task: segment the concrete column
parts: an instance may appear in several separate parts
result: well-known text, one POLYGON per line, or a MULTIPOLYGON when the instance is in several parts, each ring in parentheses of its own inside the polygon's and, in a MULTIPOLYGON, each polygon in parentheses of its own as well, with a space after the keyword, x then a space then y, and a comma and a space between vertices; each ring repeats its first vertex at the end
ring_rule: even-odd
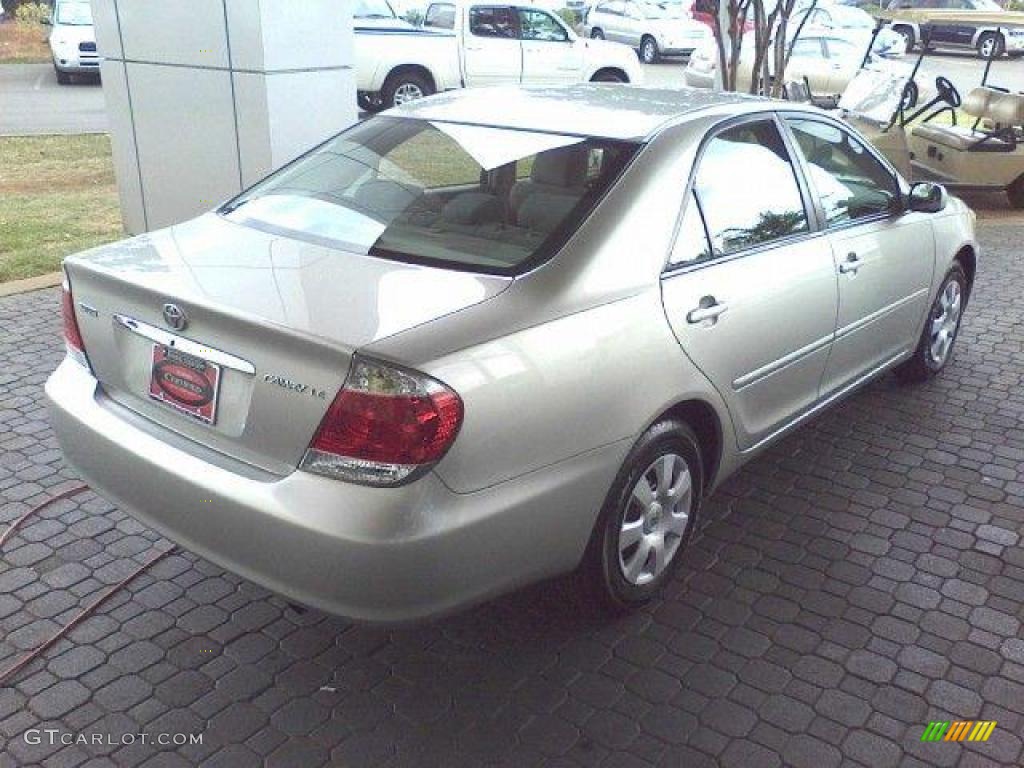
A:
POLYGON ((134 234, 186 220, 217 205, 357 119, 350 2, 333 0, 92 0, 103 82, 125 229, 134 234))

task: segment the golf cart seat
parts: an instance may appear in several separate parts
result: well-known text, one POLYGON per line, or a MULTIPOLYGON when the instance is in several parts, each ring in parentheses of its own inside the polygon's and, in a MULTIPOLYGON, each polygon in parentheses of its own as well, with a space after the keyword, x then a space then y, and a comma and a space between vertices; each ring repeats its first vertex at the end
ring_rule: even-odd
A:
POLYGON ((1024 127, 1024 94, 1002 93, 993 99, 989 107, 989 118, 997 125, 1006 128, 1019 129, 1024 127))
MULTIPOLYGON (((962 151, 1009 151, 1013 148, 1011 144, 989 132, 979 130, 975 127, 955 125, 940 125, 929 122, 917 124, 912 130, 912 135, 938 145, 962 151)), ((971 90, 963 101, 961 110, 977 120, 975 126, 983 119, 988 119, 998 123, 1003 122, 997 119, 993 109, 1006 97, 1017 98, 1010 94, 989 87, 978 87, 971 90)), ((1003 109, 1009 112, 1009 105, 1003 109)))

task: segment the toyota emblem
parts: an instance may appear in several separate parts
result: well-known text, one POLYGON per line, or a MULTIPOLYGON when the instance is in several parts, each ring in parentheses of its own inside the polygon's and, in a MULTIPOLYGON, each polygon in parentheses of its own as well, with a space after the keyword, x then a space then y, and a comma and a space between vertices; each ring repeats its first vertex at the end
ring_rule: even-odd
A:
POLYGON ((168 326, 179 331, 184 330, 188 322, 185 312, 180 307, 173 303, 167 303, 163 305, 163 317, 168 326))

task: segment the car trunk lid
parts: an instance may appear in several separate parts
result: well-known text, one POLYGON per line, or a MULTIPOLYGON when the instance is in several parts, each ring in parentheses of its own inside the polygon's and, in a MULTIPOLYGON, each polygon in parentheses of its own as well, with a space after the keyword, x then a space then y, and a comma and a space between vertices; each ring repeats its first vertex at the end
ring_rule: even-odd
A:
POLYGON ((510 283, 509 279, 399 263, 270 234, 210 214, 182 225, 70 257, 65 264, 88 359, 107 397, 158 424, 224 454, 282 476, 298 465, 329 404, 344 382, 354 352, 365 345, 496 296, 510 283))

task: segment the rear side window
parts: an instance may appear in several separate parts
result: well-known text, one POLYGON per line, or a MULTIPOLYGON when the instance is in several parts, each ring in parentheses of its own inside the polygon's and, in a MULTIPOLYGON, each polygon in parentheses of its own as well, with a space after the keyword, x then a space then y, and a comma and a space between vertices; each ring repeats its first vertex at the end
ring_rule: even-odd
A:
POLYGON ((515 15, 511 8, 477 7, 470 9, 469 16, 470 31, 474 36, 483 37, 514 39, 518 39, 518 33, 515 15))
POLYGON ((703 216, 695 196, 691 193, 687 199, 684 213, 669 266, 682 266, 708 260, 712 257, 703 216))
POLYGON ((881 163, 853 136, 832 124, 809 120, 789 119, 788 123, 808 166, 812 184, 824 210, 827 225, 833 227, 894 210, 900 197, 899 185, 892 173, 881 163))
POLYGON ((782 138, 774 122, 766 120, 747 123, 723 131, 709 141, 701 156, 694 189, 706 222, 714 258, 809 231, 807 215, 792 163, 782 138))

